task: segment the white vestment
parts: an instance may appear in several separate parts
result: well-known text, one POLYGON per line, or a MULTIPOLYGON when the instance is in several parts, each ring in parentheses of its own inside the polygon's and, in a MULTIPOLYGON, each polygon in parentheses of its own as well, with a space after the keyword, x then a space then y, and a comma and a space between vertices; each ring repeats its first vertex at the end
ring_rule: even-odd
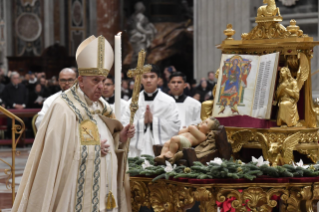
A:
POLYGON ((185 97, 187 98, 183 101, 185 102, 176 102, 179 113, 179 115, 181 122, 181 130, 184 126, 188 127, 188 126, 193 124, 197 124, 201 122, 200 113, 201 115, 201 103, 195 99, 191 97, 185 97))
POLYGON ((122 170, 120 166, 121 157, 118 157, 119 133, 122 127, 119 121, 113 119, 112 110, 108 104, 101 98, 95 103, 87 99, 77 84, 57 98, 47 112, 38 131, 25 168, 19 189, 13 207, 12 212, 33 212, 38 211, 49 212, 70 212, 81 211, 104 212, 109 211, 116 212, 120 211, 127 212, 131 210, 126 207, 130 198, 126 198, 125 194, 129 189, 129 183, 125 184, 125 192, 122 183, 118 183, 118 170, 122 170), (116 208, 110 210, 106 210, 106 197, 111 189, 116 202, 116 208), (101 156, 100 139, 106 139, 110 147, 108 156, 101 156))
MULTIPOLYGON (((129 157, 139 156, 143 154, 154 155, 153 149, 153 145, 158 144, 163 144, 167 141, 173 136, 177 134, 180 128, 180 121, 178 113, 177 106, 174 99, 168 95, 159 90, 157 94, 153 101, 145 101, 144 91, 140 92, 138 104, 139 108, 136 113, 134 118, 135 134, 130 142, 129 157), (146 109, 147 104, 150 106, 150 110, 153 116, 152 126, 145 126, 144 121, 144 116, 146 109)), ((124 127, 129 123, 130 119, 130 111, 128 106, 124 113, 123 118, 124 127)), ((131 98, 128 103, 131 104, 131 98)))
POLYGON ((43 103, 43 106, 41 110, 38 114, 38 116, 35 123, 37 129, 39 129, 39 127, 42 121, 44 116, 50 107, 53 102, 57 97, 61 95, 62 91, 60 91, 56 93, 47 98, 43 103))
MULTIPOLYGON (((122 125, 123 123, 123 117, 124 111, 127 109, 125 108, 129 108, 128 105, 129 105, 128 101, 127 101, 123 99, 121 99, 120 108, 121 106, 120 111, 121 117, 116 117, 117 119, 121 121, 122 125)), ((113 103, 114 104, 109 104, 113 110, 114 113, 115 109, 115 104, 113 103)))

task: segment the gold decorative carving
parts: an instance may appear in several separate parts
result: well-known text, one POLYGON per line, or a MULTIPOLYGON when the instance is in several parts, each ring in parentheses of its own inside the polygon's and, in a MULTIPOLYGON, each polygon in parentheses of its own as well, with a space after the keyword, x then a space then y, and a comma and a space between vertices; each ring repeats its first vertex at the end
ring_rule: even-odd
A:
POLYGON ((244 205, 242 204, 246 202, 247 207, 253 211, 271 211, 272 207, 276 207, 277 203, 275 200, 271 200, 272 196, 274 195, 281 196, 281 199, 285 200, 288 199, 288 194, 289 194, 287 190, 283 188, 273 188, 269 190, 268 191, 260 187, 250 187, 246 189, 241 193, 235 189, 220 189, 218 193, 217 194, 217 201, 222 202, 226 201, 226 195, 228 199, 229 198, 234 197, 237 199, 232 202, 232 207, 236 209, 236 211, 240 211, 242 212, 247 211, 246 206, 242 206, 244 205))
POLYGON ((279 39, 286 38, 290 36, 290 32, 282 25, 276 22, 267 22, 263 23, 258 23, 258 25, 257 26, 253 28, 251 32, 247 34, 248 33, 243 33, 241 37, 242 37, 243 40, 250 40, 269 39, 279 39))
POLYGON ((141 207, 144 206, 150 208, 149 191, 147 186, 146 183, 142 182, 135 181, 131 181, 131 195, 132 211, 134 212, 138 212, 141 207))
POLYGON ((253 148, 262 149, 264 158, 269 160, 273 165, 277 165, 289 163, 293 160, 293 155, 292 157, 293 150, 297 150, 299 153, 304 154, 314 162, 318 161, 318 150, 319 148, 317 143, 319 139, 318 129, 312 129, 300 128, 302 129, 286 128, 290 130, 276 129, 249 129, 226 127, 227 137, 229 142, 232 146, 232 148, 234 155, 239 152, 243 148, 253 148))
MULTIPOLYGON (((308 201, 312 199, 312 187, 310 186, 306 186, 304 187, 294 187, 289 190, 290 195, 286 202, 287 202, 287 211, 292 212, 302 212, 306 210, 307 209, 301 208, 301 201, 308 201)), ((308 203, 309 205, 309 202, 308 203)))
POLYGON ((182 211, 187 208, 191 208, 190 205, 191 207, 194 203, 194 199, 195 199, 192 195, 193 188, 188 188, 184 186, 176 186, 174 189, 174 197, 177 208, 182 211))
POLYGON ((151 205, 155 212, 182 212, 192 207, 193 206, 195 197, 192 196, 193 190, 192 188, 188 188, 184 186, 178 186, 171 184, 167 184, 163 181, 158 182, 160 183, 149 183, 150 197, 150 201, 151 205))
POLYGON ((204 184, 200 185, 167 180, 160 180, 156 183, 150 183, 150 178, 131 177, 131 182, 133 211, 139 211, 139 207, 152 205, 155 212, 183 212, 192 207, 195 201, 200 201, 200 212, 217 212, 216 200, 223 203, 228 198, 236 198, 232 202, 232 207, 241 212, 247 212, 247 207, 254 211, 268 211, 277 206, 277 201, 272 199, 273 195, 280 196, 282 202, 280 211, 305 212, 314 212, 313 206, 319 199, 319 183, 253 183, 255 182, 240 184, 236 183, 212 184, 206 185, 204 184), (244 190, 241 192, 238 190, 244 190))
POLYGON ((232 29, 232 24, 228 24, 227 27, 227 28, 228 29, 224 30, 224 34, 227 36, 226 40, 233 40, 232 36, 234 35, 236 31, 232 29))
POLYGON ((162 181, 158 182, 160 183, 149 183, 150 197, 150 202, 152 207, 155 212, 177 212, 176 207, 174 201, 174 197, 173 192, 171 188, 174 185, 169 184, 169 185, 162 181))
POLYGON ((214 197, 212 189, 211 190, 211 191, 209 190, 205 187, 199 187, 193 193, 193 194, 195 201, 199 201, 201 202, 199 206, 201 212, 217 212, 215 197, 214 197))
POLYGON ((220 202, 222 202, 226 201, 226 198, 230 198, 234 197, 237 199, 233 201, 232 202, 232 207, 241 212, 244 211, 242 212, 246 211, 246 207, 242 206, 242 192, 241 194, 238 190, 227 188, 228 189, 221 188, 218 192, 216 196, 216 200, 220 202))
POLYGON ((301 34, 302 36, 301 32, 299 32, 300 27, 296 25, 296 22, 293 18, 290 22, 290 24, 287 28, 287 30, 292 34, 289 36, 293 37, 297 37, 301 34))
POLYGON ((276 7, 276 5, 275 0, 263 0, 263 3, 268 5, 265 5, 258 8, 257 13, 257 17, 272 17, 277 15, 277 13, 280 17, 280 11, 278 7, 276 7))
POLYGON ((196 189, 197 190, 193 192, 193 194, 196 202, 197 201, 208 201, 211 197, 212 199, 212 193, 204 187, 200 187, 196 189))
POLYGON ((311 159, 312 162, 315 163, 318 161, 318 149, 297 149, 298 152, 302 154, 304 154, 310 159, 311 159))

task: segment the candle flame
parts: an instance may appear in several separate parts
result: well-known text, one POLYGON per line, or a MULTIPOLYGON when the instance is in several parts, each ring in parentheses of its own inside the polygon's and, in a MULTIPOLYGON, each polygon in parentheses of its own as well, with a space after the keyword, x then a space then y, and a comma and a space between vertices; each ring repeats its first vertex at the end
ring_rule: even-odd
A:
POLYGON ((122 32, 117 32, 119 33, 115 36, 121 36, 122 32))

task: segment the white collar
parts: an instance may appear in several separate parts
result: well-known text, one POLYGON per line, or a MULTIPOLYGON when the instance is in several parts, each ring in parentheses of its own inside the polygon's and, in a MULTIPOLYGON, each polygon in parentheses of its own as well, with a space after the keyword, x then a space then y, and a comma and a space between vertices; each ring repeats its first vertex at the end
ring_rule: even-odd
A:
POLYGON ((144 89, 145 94, 149 97, 152 97, 154 93, 155 93, 159 90, 157 89, 153 92, 151 93, 147 93, 144 89))

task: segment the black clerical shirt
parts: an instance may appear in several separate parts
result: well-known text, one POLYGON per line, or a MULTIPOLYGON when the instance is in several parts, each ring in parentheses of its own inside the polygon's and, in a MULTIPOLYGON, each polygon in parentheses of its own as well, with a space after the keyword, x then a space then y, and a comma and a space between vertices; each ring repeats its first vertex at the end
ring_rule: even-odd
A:
POLYGON ((22 84, 14 85, 11 83, 10 83, 6 85, 3 92, 3 100, 7 108, 14 108, 13 104, 27 105, 28 100, 27 91, 26 87, 22 84))

